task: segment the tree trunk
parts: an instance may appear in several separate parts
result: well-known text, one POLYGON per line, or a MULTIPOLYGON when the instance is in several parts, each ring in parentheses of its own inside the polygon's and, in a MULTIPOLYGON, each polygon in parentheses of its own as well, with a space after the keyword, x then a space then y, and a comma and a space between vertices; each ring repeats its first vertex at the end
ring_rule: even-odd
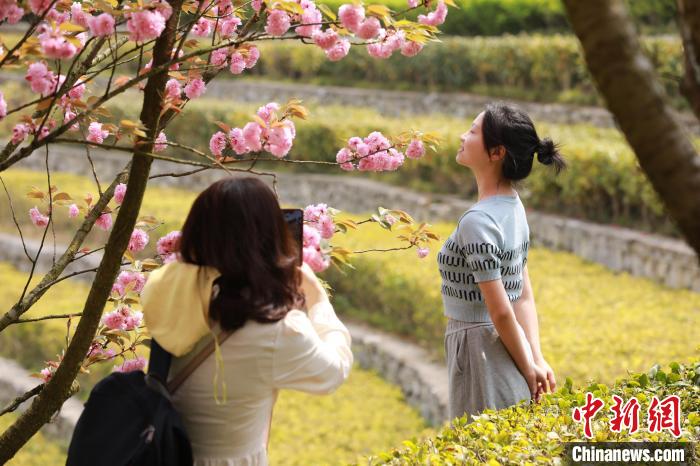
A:
POLYGON ((615 117, 628 142, 636 154, 642 168, 687 242, 700 255, 700 160, 685 129, 675 117, 662 87, 655 75, 650 62, 643 53, 632 22, 622 0, 564 0, 569 20, 582 45, 588 67, 607 106, 615 117))
MULTIPOLYGON (((0 464, 4 464, 48 421, 70 395, 70 390, 96 332, 102 312, 120 267, 123 254, 126 249, 136 222, 149 176, 152 159, 141 152, 152 152, 153 142, 159 131, 158 127, 167 73, 160 73, 151 77, 146 84, 141 115, 141 120, 147 129, 145 141, 137 140, 128 181, 126 194, 105 248, 104 254, 83 309, 83 314, 60 365, 55 374, 25 412, 0 436, 0 464)), ((166 28, 155 44, 153 63, 157 66, 169 60, 173 48, 182 0, 172 0, 173 12, 167 23, 166 28)))

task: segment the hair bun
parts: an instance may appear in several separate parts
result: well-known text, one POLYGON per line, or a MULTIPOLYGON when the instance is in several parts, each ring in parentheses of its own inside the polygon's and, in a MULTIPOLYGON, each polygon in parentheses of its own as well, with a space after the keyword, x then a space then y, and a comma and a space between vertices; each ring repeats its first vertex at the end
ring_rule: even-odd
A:
POLYGON ((545 138, 540 141, 537 150, 538 157, 538 161, 543 164, 548 165, 552 164, 555 155, 557 151, 556 147, 553 141, 549 138, 545 138))

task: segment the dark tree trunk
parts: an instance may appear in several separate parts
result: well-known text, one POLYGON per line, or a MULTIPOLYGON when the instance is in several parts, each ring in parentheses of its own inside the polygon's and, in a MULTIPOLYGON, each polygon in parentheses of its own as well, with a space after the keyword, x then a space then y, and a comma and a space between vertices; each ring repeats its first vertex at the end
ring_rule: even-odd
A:
MULTIPOLYGON (((152 152, 153 140, 159 131, 159 121, 167 73, 160 73, 151 77, 146 84, 141 115, 141 120, 147 129, 145 141, 136 141, 125 197, 108 240, 103 257, 83 309, 83 314, 60 365, 55 374, 25 412, 0 436, 0 464, 4 464, 42 427, 61 406, 68 397, 83 360, 95 335, 101 315, 120 266, 123 254, 126 249, 136 222, 148 180, 152 159, 141 152, 152 152)), ((154 50, 154 67, 169 61, 173 46, 182 0, 172 0, 173 13, 166 24, 166 29, 157 41, 154 50)))
POLYGON ((664 91, 655 74, 650 62, 643 53, 632 22, 622 0, 564 0, 569 20, 582 45, 588 67, 607 106, 615 117, 628 142, 636 154, 641 167, 688 243, 700 255, 700 158, 696 152, 686 130, 674 115, 664 91))

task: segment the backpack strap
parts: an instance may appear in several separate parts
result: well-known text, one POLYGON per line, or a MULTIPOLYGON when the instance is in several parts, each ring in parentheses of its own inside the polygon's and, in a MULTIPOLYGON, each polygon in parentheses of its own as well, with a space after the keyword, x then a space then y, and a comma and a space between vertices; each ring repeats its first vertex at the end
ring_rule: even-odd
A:
MULTIPOLYGON (((171 395, 175 393, 175 392, 180 386, 192 373, 196 368, 214 352, 217 343, 213 337, 209 336, 209 340, 202 349, 189 360, 185 367, 180 370, 175 376, 168 381, 167 388, 171 395)), ((218 336, 218 344, 221 344, 234 332, 230 331, 221 331, 218 336)))

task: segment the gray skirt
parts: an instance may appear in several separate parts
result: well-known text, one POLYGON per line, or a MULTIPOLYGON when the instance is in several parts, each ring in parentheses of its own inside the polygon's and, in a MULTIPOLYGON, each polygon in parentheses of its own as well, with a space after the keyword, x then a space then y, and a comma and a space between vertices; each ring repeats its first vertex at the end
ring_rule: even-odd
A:
MULTIPOLYGON (((479 414, 485 409, 500 409, 514 405, 523 400, 531 400, 530 391, 526 380, 517 367, 502 341, 493 323, 489 322, 470 323, 449 319, 445 336, 445 346, 449 383, 449 414, 451 419, 467 414, 468 423, 472 421, 471 416, 479 414)), ((524 330, 519 326, 521 337, 525 338, 524 330)))

